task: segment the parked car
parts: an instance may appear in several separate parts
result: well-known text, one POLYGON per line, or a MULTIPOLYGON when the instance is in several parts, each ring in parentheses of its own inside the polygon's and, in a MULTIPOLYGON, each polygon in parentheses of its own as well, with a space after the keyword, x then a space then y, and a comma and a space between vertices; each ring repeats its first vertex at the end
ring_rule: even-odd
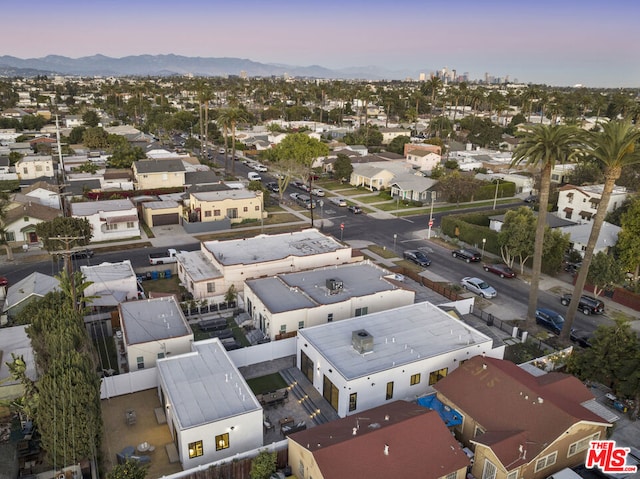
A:
POLYGON ((311 193, 315 196, 320 197, 324 197, 325 195, 325 191, 319 188, 315 188, 311 190, 311 193))
POLYGON ((249 172, 248 175, 248 180, 251 181, 261 181, 262 179, 260 175, 258 173, 254 172, 249 172))
MULTIPOLYGON (((578 309, 586 315, 593 314, 603 314, 605 309, 604 303, 600 300, 594 297, 587 295, 583 295, 580 297, 578 309)), ((572 296, 571 294, 564 294, 560 299, 561 304, 567 306, 571 303, 572 296)))
POLYGON ((564 317, 557 312, 546 308, 538 308, 535 313, 536 323, 549 330, 556 334, 560 333, 563 327, 564 323, 564 317))
POLYGON ((333 204, 340 207, 345 207, 347 206, 347 202, 346 199, 338 197, 331 197, 329 201, 333 204))
POLYGON ((406 259, 420 266, 425 267, 430 266, 431 261, 422 251, 416 250, 408 250, 403 252, 403 257, 406 259))
POLYGON ((564 265, 564 271, 568 272, 573 275, 577 274, 578 271, 582 265, 582 263, 581 262, 575 263, 570 262, 566 262, 564 265))
POLYGON ((354 214, 360 214, 362 213, 362 209, 358 206, 354 205, 347 206, 349 211, 354 214))
POLYGON ((302 189, 303 183, 300 181, 295 181, 291 182, 291 185, 296 188, 301 189, 302 189))
POLYGON ((225 153, 225 149, 223 148, 219 148, 218 151, 219 154, 224 155, 225 153))
POLYGON ((267 189, 275 193, 277 193, 280 191, 279 188, 278 183, 274 182, 270 182, 266 184, 267 189))
POLYGON ((480 262, 482 258, 480 252, 470 249, 466 249, 462 248, 464 249, 459 249, 452 252, 452 257, 464 260, 468 263, 473 262, 480 262))
POLYGON ((74 259, 81 259, 90 258, 94 256, 94 251, 90 249, 83 249, 85 250, 73 251, 71 254, 71 258, 74 259))
POLYGON ((461 280, 461 284, 463 288, 468 290, 485 298, 489 299, 497 296, 497 291, 482 279, 475 277, 465 277, 461 280))
POLYGON ((500 263, 494 264, 483 264, 483 268, 486 272, 490 272, 494 274, 498 275, 502 278, 513 278, 517 275, 511 268, 504 264, 500 263))
POLYGON ((295 192, 289 195, 292 200, 297 201, 298 199, 299 193, 295 193, 295 192))
POLYGON ((536 195, 531 195, 524 199, 525 204, 526 203, 536 203, 538 200, 538 196, 536 195))
POLYGON ((9 285, 8 284, 8 279, 5 277, 0 277, 0 287, 9 285))
POLYGON ((253 169, 260 172, 267 172, 268 170, 269 169, 265 166, 261 164, 257 164, 253 166, 253 169))

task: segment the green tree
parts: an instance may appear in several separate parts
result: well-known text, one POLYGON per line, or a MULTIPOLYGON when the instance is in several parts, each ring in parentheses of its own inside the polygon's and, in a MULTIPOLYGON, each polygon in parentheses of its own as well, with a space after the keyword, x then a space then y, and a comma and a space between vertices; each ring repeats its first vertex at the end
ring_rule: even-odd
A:
MULTIPOLYGON (((92 228, 87 218, 57 217, 52 220, 47 222, 43 222, 36 225, 36 233, 42 242, 45 249, 51 254, 59 254, 64 251, 67 251, 73 248, 84 247, 89 243, 92 237, 92 228)), ((65 255, 65 270, 69 271, 71 262, 70 261, 69 255, 65 255)))
POLYGON ((533 252, 535 237, 535 216, 529 207, 521 207, 516 210, 511 210, 506 213, 503 224, 498 235, 498 243, 500 247, 501 256, 503 260, 508 266, 512 267, 516 258, 520 259, 519 260, 521 272, 523 272, 525 263, 533 252))
POLYGON ((79 144, 83 142, 84 138, 84 134, 86 130, 86 127, 82 126, 77 126, 79 127, 74 127, 71 131, 68 138, 69 139, 69 143, 74 144, 79 144))
POLYGON ((583 161, 577 163, 575 167, 569 174, 567 180, 568 183, 578 186, 594 184, 601 184, 604 178, 601 167, 593 162, 587 162, 583 161))
POLYGON ((7 231, 5 227, 5 220, 6 216, 10 203, 9 194, 4 191, 0 191, 0 246, 3 246, 5 249, 7 257, 7 261, 13 261, 13 252, 9 244, 8 239, 8 235, 7 231))
POLYGON ((638 282, 640 275, 640 198, 635 198, 629 205, 628 209, 621 215, 621 230, 618 235, 618 239, 616 249, 619 253, 620 259, 627 271, 633 272, 634 282, 638 282))
POLYGON ((391 140, 388 146, 388 151, 402 155, 404 154, 404 145, 410 142, 410 137, 404 135, 398 136, 391 140))
POLYGON ((457 170, 454 170, 441 178, 438 187, 448 202, 454 202, 458 204, 465 201, 473 201, 475 194, 483 183, 472 175, 463 173, 457 170))
POLYGON ((587 155, 603 165, 605 179, 602 194, 593 222, 591 232, 584 253, 582 265, 578 272, 575 282, 573 295, 566 314, 565 321, 560 337, 564 341, 568 340, 579 302, 587 277, 597 240, 600 234, 606 213, 615 184, 621 174, 623 167, 640 163, 640 151, 637 147, 640 140, 640 129, 628 120, 612 120, 603 124, 601 132, 589 132, 586 142, 588 147, 587 155))
POLYGON ((252 461, 251 465, 250 474, 250 479, 268 479, 276 470, 276 456, 275 452, 269 452, 265 450, 259 453, 252 461))
POLYGON ((91 128, 87 128, 83 135, 83 142, 86 147, 92 149, 103 149, 109 147, 108 138, 108 134, 103 128, 99 127, 95 127, 91 128))
POLYGON ((558 229, 546 227, 544 239, 543 250, 542 271, 546 274, 552 275, 554 276, 561 270, 566 251, 570 248, 570 235, 567 233, 563 233, 558 229))
POLYGON ((548 209, 551 178, 551 172, 556 163, 568 161, 578 152, 579 140, 578 130, 573 127, 561 126, 534 125, 528 127, 519 134, 521 140, 513 154, 512 166, 523 162, 532 167, 540 167, 541 181, 539 195, 539 213, 535 230, 535 244, 533 256, 532 273, 529 291, 529 298, 526 322, 530 329, 535 323, 535 311, 537 307, 537 300, 543 253, 543 246, 546 224, 546 214, 544 214, 548 209))
POLYGON ((88 127, 98 127, 98 126, 100 122, 100 118, 96 111, 94 110, 87 110, 82 116, 82 120, 84 124, 88 127))
POLYGON ((338 179, 342 182, 345 181, 349 181, 350 177, 353 172, 353 166, 349 157, 343 153, 339 153, 336 160, 333 165, 333 170, 334 178, 338 179))
POLYGON ((589 268, 587 279, 594 287, 594 294, 597 296, 606 289, 610 289, 614 286, 622 283, 624 279, 624 273, 618 261, 615 257, 602 251, 595 254, 589 268))
POLYGON ((148 472, 149 464, 142 464, 137 461, 129 459, 123 464, 116 464, 107 475, 107 479, 144 479, 148 472))

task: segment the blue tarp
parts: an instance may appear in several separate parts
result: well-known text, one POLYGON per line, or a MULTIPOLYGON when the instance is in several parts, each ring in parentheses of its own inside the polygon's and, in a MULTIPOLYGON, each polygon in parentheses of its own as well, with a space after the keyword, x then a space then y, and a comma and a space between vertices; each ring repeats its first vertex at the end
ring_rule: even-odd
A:
POLYGON ((462 423, 462 417, 460 413, 439 401, 434 393, 433 395, 425 396, 418 399, 417 404, 423 407, 436 411, 439 415, 447 427, 459 425, 462 423))

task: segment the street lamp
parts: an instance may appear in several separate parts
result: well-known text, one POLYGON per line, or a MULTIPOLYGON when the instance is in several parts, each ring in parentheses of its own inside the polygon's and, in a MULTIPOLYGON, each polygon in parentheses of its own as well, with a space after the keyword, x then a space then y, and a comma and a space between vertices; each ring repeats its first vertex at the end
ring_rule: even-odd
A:
POLYGON ((494 198, 493 206, 493 210, 497 209, 496 208, 498 194, 499 184, 500 179, 496 179, 496 188, 494 198))
POLYGON ((430 192, 431 200, 430 215, 429 219, 428 228, 428 238, 426 239, 430 239, 431 235, 431 232, 433 224, 433 216, 434 196, 434 192, 432 191, 430 192))
POLYGON ((481 256, 482 260, 484 256, 484 252, 486 243, 486 238, 482 238, 482 252, 481 256))
POLYGON ((395 253, 396 250, 396 245, 397 235, 395 232, 393 236, 394 240, 394 245, 393 247, 395 253))

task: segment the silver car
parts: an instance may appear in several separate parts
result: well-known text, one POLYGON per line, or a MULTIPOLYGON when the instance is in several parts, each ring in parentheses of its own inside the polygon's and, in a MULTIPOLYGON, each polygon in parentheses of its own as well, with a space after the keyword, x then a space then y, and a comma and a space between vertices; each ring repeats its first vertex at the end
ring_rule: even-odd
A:
POLYGON ((461 284, 464 289, 466 289, 487 299, 497 297, 497 291, 482 279, 475 277, 465 277, 461 280, 461 284))

